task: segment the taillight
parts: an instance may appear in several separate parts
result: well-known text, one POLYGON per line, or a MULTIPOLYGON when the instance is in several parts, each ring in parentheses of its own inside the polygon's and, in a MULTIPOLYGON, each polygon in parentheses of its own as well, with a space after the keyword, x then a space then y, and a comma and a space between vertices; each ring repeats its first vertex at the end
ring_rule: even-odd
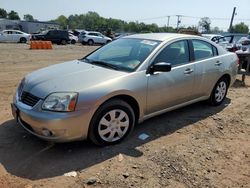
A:
POLYGON ((236 62, 239 67, 240 64, 240 59, 238 57, 236 62))
POLYGON ((234 52, 235 52, 239 49, 236 47, 235 47, 231 50, 234 52))

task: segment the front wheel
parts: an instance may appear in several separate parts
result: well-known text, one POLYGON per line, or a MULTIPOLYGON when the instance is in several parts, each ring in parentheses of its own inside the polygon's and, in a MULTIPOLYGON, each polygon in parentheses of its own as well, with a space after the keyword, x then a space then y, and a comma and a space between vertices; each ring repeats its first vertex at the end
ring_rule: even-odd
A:
POLYGON ((210 96, 210 100, 209 101, 211 105, 217 106, 221 104, 224 100, 227 94, 228 89, 229 85, 228 81, 227 79, 223 77, 224 78, 222 78, 218 81, 214 87, 214 88, 210 96))
POLYGON ((62 45, 66 45, 67 43, 68 42, 64 39, 62 39, 61 42, 62 45))
POLYGON ((71 40, 71 44, 76 44, 76 40, 72 39, 74 40, 71 40))
POLYGON ((133 130, 135 122, 135 116, 134 112, 132 108, 129 104, 124 101, 117 99, 113 100, 111 100, 105 103, 97 110, 92 119, 90 125, 89 137, 91 141, 98 145, 104 146, 105 145, 109 145, 118 143, 127 137, 129 133, 133 130))

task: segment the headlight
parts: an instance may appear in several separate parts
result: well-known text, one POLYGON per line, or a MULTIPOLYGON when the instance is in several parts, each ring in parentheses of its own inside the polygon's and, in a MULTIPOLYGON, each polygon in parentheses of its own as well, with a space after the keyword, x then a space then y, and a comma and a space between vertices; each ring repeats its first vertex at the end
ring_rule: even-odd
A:
POLYGON ((42 108, 44 110, 56 111, 61 112, 70 112, 75 110, 75 108, 77 100, 78 94, 76 93, 69 93, 65 92, 63 93, 53 93, 48 96, 43 103, 42 108))
POLYGON ((25 82, 25 78, 23 78, 20 83, 17 89, 17 93, 20 98, 21 96, 25 82))

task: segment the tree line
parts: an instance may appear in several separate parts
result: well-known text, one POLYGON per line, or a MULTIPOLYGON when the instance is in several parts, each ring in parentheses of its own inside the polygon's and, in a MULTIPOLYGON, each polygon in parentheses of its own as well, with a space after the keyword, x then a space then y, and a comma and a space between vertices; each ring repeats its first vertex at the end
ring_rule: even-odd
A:
MULTIPOLYGON (((127 22, 123 20, 111 18, 106 18, 102 17, 97 13, 91 11, 85 14, 79 14, 71 15, 67 17, 62 15, 55 19, 50 21, 58 23, 62 29, 81 29, 98 31, 103 32, 111 31, 118 32, 144 33, 151 32, 178 32, 177 28, 169 27, 165 26, 161 27, 154 23, 150 24, 146 24, 142 22, 135 21, 127 22)), ((203 33, 219 33, 224 32, 217 27, 211 28, 211 20, 207 17, 202 17, 198 23, 198 26, 192 26, 185 28, 181 27, 178 29, 190 29, 196 31, 200 31, 203 33)), ((8 12, 0 7, 0 18, 6 18, 12 20, 20 20, 18 13, 13 10, 8 12)), ((238 33, 249 33, 249 27, 245 23, 241 22, 242 23, 237 24, 232 27, 231 32, 238 33)), ((27 21, 37 21, 33 16, 29 14, 25 14, 23 19, 27 21)))
MULTIPOLYGON (((4 9, 0 8, 0 18, 4 18, 12 20, 20 20, 20 19, 19 15, 16 11, 12 10, 9 12, 8 12, 4 9)), ((28 14, 25 14, 23 19, 27 21, 35 21, 35 20, 32 15, 28 14)))
POLYGON ((51 21, 53 21, 59 23, 63 30, 64 29, 81 29, 98 31, 102 32, 106 31, 111 30, 115 32, 134 32, 138 33, 143 32, 143 33, 150 32, 175 32, 175 29, 171 27, 160 27, 156 24, 147 24, 140 22, 128 22, 118 19, 101 17, 98 13, 89 11, 91 12, 84 14, 77 15, 77 14, 67 17, 63 15, 60 16, 56 19, 51 21))
MULTIPOLYGON (((179 32, 176 28, 164 26, 160 27, 156 24, 146 24, 142 22, 128 22, 118 19, 109 18, 105 18, 101 17, 98 13, 94 12, 89 12, 85 14, 76 15, 78 14, 67 16, 61 15, 56 19, 51 21, 58 22, 63 29, 80 29, 93 30, 102 32, 104 31, 111 30, 117 32, 134 32, 138 33, 155 32, 179 32)), ((198 23, 198 26, 190 26, 186 28, 181 27, 178 29, 190 29, 196 31, 200 31, 203 33, 220 33, 224 32, 217 27, 211 28, 211 20, 207 17, 202 17, 198 23)), ((249 33, 249 28, 245 23, 241 22, 242 23, 237 24, 232 27, 231 32, 238 33, 249 33)))

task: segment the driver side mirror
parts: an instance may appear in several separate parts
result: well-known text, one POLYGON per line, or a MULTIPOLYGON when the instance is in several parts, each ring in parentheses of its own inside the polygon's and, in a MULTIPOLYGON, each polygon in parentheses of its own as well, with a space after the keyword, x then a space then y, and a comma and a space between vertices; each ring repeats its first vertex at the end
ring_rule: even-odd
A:
POLYGON ((162 62, 158 62, 152 65, 151 66, 149 69, 148 73, 153 74, 155 72, 170 72, 172 67, 170 63, 162 62))

